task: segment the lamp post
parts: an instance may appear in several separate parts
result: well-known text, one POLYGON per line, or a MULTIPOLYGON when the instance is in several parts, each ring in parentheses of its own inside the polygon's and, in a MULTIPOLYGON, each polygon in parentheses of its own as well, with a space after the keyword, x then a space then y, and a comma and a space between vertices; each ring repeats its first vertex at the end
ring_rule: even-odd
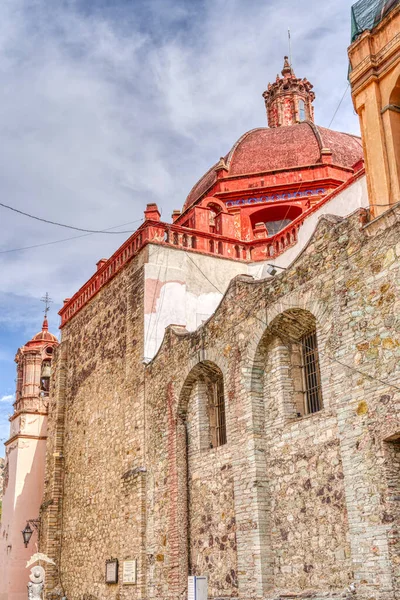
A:
POLYGON ((25 547, 27 548, 30 540, 35 529, 37 531, 39 531, 40 520, 38 519, 31 519, 29 520, 28 520, 24 529, 22 532, 23 539, 25 547), (33 526, 34 530, 32 528, 31 525, 33 526))
POLYGON ((273 276, 277 273, 277 269, 286 270, 288 270, 284 267, 281 267, 277 265, 272 264, 268 264, 267 273, 273 276))

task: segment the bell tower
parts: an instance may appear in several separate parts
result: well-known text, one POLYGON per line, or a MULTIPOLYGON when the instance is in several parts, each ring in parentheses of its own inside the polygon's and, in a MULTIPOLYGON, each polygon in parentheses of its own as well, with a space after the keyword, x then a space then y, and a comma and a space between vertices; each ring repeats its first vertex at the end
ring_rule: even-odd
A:
POLYGON ((30 557, 36 552, 39 532, 39 512, 43 497, 47 430, 47 420, 49 400, 51 367, 54 349, 58 346, 58 339, 48 331, 47 313, 49 299, 46 294, 46 307, 42 330, 23 346, 19 348, 15 358, 17 365, 16 394, 13 413, 10 417, 10 434, 6 445, 6 458, 4 476, 4 485, 3 508, 0 531, 0 600, 21 600, 25 598, 29 575, 26 564, 30 557), (22 532, 27 525, 31 532, 32 538, 25 544, 22 532))
POLYGON ((263 93, 266 109, 269 127, 272 128, 284 126, 290 126, 305 121, 309 121, 314 122, 314 110, 312 103, 315 98, 315 94, 312 90, 313 86, 306 78, 302 79, 298 79, 295 75, 287 56, 284 57, 284 65, 281 78, 278 74, 275 82, 268 84, 267 90, 263 93))

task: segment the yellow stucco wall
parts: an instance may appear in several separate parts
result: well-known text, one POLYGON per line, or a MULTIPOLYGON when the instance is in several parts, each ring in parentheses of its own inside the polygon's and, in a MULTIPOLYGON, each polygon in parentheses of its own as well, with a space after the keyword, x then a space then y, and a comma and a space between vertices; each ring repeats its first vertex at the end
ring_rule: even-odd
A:
POLYGON ((350 77, 354 107, 359 116, 364 149, 368 188, 372 214, 377 217, 391 205, 400 201, 400 23, 400 6, 398 6, 373 30, 364 32, 350 47, 348 52, 352 70, 350 77))

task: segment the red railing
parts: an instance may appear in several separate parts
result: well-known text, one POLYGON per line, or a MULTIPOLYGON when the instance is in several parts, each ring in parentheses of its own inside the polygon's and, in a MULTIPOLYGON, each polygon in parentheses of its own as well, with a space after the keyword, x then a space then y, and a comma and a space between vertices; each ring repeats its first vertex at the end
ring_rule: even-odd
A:
POLYGON ((291 224, 274 236, 246 241, 229 238, 213 233, 206 233, 175 225, 168 224, 157 221, 145 221, 141 227, 119 248, 113 256, 100 266, 98 270, 72 298, 65 300, 63 308, 59 311, 62 327, 105 285, 149 242, 177 248, 189 251, 222 257, 235 260, 248 261, 264 260, 269 257, 275 257, 297 242, 297 232, 300 224, 291 224))
POLYGON ((73 297, 64 301, 64 305, 59 312, 62 327, 105 285, 144 247, 149 243, 153 243, 182 249, 187 251, 223 257, 234 260, 247 261, 259 261, 272 259, 277 257, 297 242, 299 230, 304 220, 339 193, 346 187, 361 177, 366 172, 362 169, 356 173, 353 177, 333 192, 290 223, 283 229, 273 236, 267 236, 247 241, 230 238, 214 233, 203 232, 173 224, 169 224, 154 220, 146 220, 141 226, 106 262, 100 264, 98 270, 82 287, 73 297))

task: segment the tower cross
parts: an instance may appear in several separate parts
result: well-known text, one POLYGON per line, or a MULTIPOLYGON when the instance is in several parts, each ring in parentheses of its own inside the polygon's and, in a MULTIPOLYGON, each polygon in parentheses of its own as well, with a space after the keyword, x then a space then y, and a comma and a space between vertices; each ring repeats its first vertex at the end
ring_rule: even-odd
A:
POLYGON ((48 311, 49 313, 50 308, 50 304, 53 302, 48 293, 47 291, 45 295, 45 296, 42 297, 41 300, 44 304, 45 302, 45 310, 44 308, 45 319, 47 316, 48 311))

